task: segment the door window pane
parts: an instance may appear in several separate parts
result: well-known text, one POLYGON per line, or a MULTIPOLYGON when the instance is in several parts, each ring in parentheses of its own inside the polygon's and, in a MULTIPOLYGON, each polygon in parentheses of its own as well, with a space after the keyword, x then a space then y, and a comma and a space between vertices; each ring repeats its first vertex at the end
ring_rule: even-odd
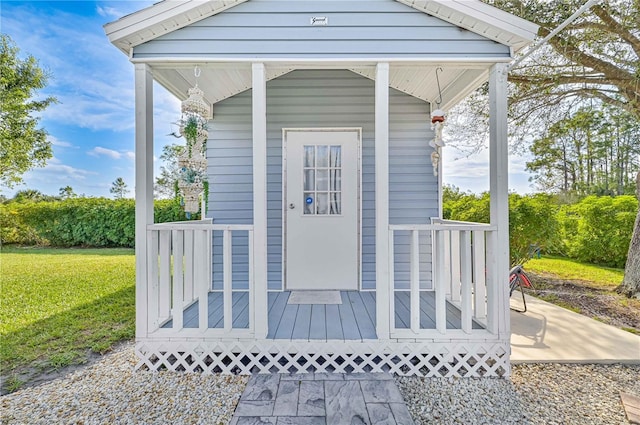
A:
POLYGON ((332 215, 337 215, 341 214, 341 193, 339 192, 332 192, 330 195, 330 209, 329 214, 332 215))
POLYGON ((316 190, 328 191, 329 189, 329 171, 327 170, 317 170, 317 186, 316 190))
POLYGON ((333 167, 341 167, 341 146, 331 146, 330 151, 330 166, 333 167))
POLYGON ((327 168, 329 165, 329 147, 327 146, 317 146, 317 160, 316 167, 321 168, 327 168))
POLYGON ((304 207, 304 214, 307 215, 313 215, 315 210, 314 193, 304 193, 303 203, 304 207))
POLYGON ((309 170, 304 170, 303 190, 307 191, 311 191, 315 190, 315 170, 311 169, 307 169, 309 170))
POLYGON ((315 165, 315 146, 304 146, 304 167, 314 167, 315 165))
POLYGON ((316 198, 317 196, 316 203, 316 211, 318 215, 327 215, 328 213, 329 208, 328 201, 328 193, 317 193, 316 198))
POLYGON ((331 172, 331 185, 330 190, 339 191, 341 190, 341 170, 339 169, 332 169, 331 172))

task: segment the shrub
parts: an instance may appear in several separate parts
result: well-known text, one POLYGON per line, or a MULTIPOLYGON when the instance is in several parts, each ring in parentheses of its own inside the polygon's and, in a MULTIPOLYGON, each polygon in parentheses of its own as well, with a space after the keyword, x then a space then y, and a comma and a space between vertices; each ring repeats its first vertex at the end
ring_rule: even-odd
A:
MULTIPOLYGON (((135 240, 135 201, 130 199, 115 200, 103 198, 73 198, 71 199, 49 202, 12 202, 0 206, 0 218, 2 222, 0 229, 0 242, 8 244, 12 243, 25 245, 44 244, 67 247, 76 246, 99 247, 133 247, 135 240)), ((186 219, 180 205, 174 200, 161 200, 155 202, 154 214, 156 222, 181 221, 186 219)))
MULTIPOLYGON (((544 194, 528 195, 524 196, 512 193, 509 197, 510 233, 510 261, 512 265, 525 263, 531 256, 533 246, 543 249, 557 244, 558 224, 556 217, 557 207, 552 197, 544 194)), ((454 196, 450 198, 445 191, 443 203, 443 217, 447 219, 483 223, 490 223, 490 196, 486 192, 480 195, 470 194, 462 194, 454 191, 454 196)))
POLYGON ((567 253, 570 257, 581 261, 621 268, 625 266, 627 253, 633 230, 634 223, 638 208, 638 202, 632 195, 614 197, 600 197, 590 196, 573 205, 564 207, 560 215, 560 220, 563 228, 562 235, 567 248, 567 253))

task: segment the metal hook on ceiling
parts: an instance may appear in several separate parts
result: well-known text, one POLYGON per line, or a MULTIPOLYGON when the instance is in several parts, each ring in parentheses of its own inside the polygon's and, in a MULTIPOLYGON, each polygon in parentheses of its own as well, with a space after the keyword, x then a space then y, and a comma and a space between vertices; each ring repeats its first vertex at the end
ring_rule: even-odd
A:
POLYGON ((442 94, 439 79, 438 75, 438 71, 443 72, 443 68, 441 67, 437 67, 435 73, 438 90, 439 97, 437 101, 436 99, 436 105, 439 107, 442 102, 442 94))
POLYGON ((197 88, 198 84, 198 78, 199 78, 201 74, 201 70, 198 65, 195 65, 194 67, 195 85, 197 88))

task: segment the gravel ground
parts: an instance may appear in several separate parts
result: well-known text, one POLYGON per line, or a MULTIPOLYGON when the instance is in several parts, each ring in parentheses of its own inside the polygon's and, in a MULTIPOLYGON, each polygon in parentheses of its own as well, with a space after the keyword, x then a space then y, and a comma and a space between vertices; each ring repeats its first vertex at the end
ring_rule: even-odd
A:
POLYGON ((14 393, 0 397, 0 423, 5 424, 213 424, 226 424, 230 421, 237 403, 246 385, 247 377, 164 372, 133 372, 136 360, 133 350, 133 345, 129 344, 116 352, 107 356, 94 364, 66 376, 32 388, 25 388, 14 393))
POLYGON ((628 424, 619 395, 620 390, 640 395, 640 366, 602 365, 522 364, 514 366, 511 380, 497 379, 452 379, 397 377, 396 381, 415 421, 420 424, 541 424, 548 425, 563 424, 589 425, 628 424))
MULTIPOLYGON (((0 397, 0 423, 6 424, 227 424, 246 385, 247 377, 163 372, 132 372, 136 361, 131 344, 97 362, 59 379, 0 397)), ((562 424, 597 425, 627 423, 619 396, 621 390, 640 395, 640 366, 597 365, 524 364, 514 366, 511 379, 452 379, 397 377, 396 381, 417 424, 562 424)))

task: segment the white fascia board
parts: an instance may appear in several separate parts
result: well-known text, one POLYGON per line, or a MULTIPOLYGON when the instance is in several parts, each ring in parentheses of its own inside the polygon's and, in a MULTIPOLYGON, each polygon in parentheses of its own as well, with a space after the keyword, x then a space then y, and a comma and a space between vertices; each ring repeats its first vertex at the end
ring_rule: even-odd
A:
POLYGON ((123 17, 116 21, 104 25, 104 29, 109 41, 126 54, 130 53, 131 48, 148 41, 224 11, 248 0, 164 0, 149 7, 123 17))
POLYGON ((537 36, 538 25, 477 0, 395 0, 411 7, 478 34, 514 48, 516 52, 530 43, 537 36), (486 27, 480 31, 479 27, 486 27))

